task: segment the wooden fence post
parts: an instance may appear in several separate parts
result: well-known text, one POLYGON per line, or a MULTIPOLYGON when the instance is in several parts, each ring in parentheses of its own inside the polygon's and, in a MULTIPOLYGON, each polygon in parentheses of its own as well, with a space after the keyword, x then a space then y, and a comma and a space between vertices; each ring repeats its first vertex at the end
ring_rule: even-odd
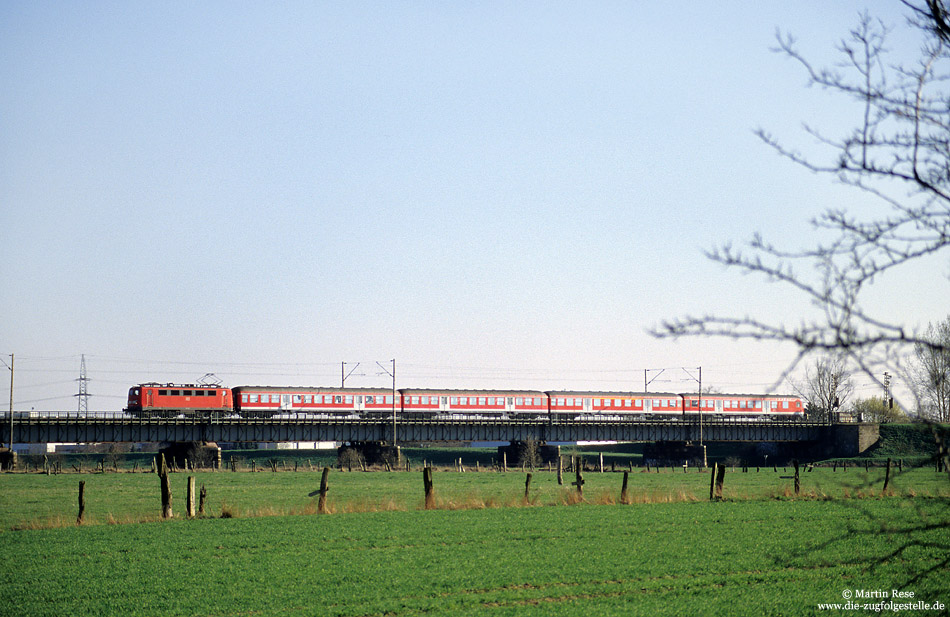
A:
POLYGON ((162 518, 172 518, 172 498, 170 489, 170 485, 168 477, 168 468, 166 464, 165 459, 162 453, 158 453, 155 458, 155 468, 160 480, 160 486, 162 502, 162 518))
POLYGON ((715 479, 717 474, 718 464, 717 462, 714 462, 712 469, 710 483, 709 497, 710 501, 714 500, 715 479))
POLYGON ((507 459, 506 452, 502 451, 502 470, 503 472, 507 472, 507 459))
POLYGON ((166 470, 166 473, 160 476, 160 484, 162 499, 162 517, 166 519, 173 517, 172 500, 172 496, 170 488, 169 476, 166 470))
POLYGON ((194 476, 188 476, 187 480, 186 499, 186 514, 188 518, 194 518, 196 514, 195 501, 195 480, 194 476))
POLYGON ((795 495, 800 495, 800 483, 799 466, 799 462, 796 458, 794 461, 793 459, 794 471, 794 491, 795 495))
POLYGON ((318 513, 323 514, 327 514, 326 502, 328 487, 328 477, 330 472, 330 468, 325 466, 322 473, 320 486, 320 490, 318 504, 318 513))
POLYGON ((207 495, 207 491, 204 484, 202 485, 199 494, 199 498, 198 515, 203 517, 204 513, 205 503, 207 495))
POLYGON ((561 456, 558 456, 557 465, 557 483, 559 486, 563 485, 563 477, 562 473, 563 467, 562 460, 561 456))
POLYGON ((887 491, 890 477, 891 465, 891 458, 887 459, 884 485, 881 493, 886 493, 887 491))
POLYGON ((526 476, 525 487, 524 500, 524 504, 527 505, 530 503, 530 486, 532 478, 532 473, 528 472, 526 476))
POLYGON ((716 491, 717 499, 722 500, 723 498, 723 492, 724 478, 726 471, 726 465, 720 465, 717 472, 716 481, 716 491))
POLYGON ((575 465, 575 469, 576 481, 571 484, 576 486, 578 496, 583 500, 583 486, 585 482, 582 475, 582 471, 580 465, 575 465))
POLYGON ((629 472, 624 470, 623 476, 622 487, 620 497, 620 503, 625 505, 629 504, 628 491, 628 480, 629 472))
POLYGON ((599 453, 599 472, 602 473, 604 472, 604 464, 603 453, 599 453))
POLYGON ((81 525, 84 521, 85 503, 85 497, 84 493, 85 485, 85 481, 79 481, 78 503, 79 509, 77 519, 77 525, 81 525))
POLYGON ((427 467, 423 469, 423 476, 425 496, 425 509, 429 510, 435 508, 434 488, 432 478, 432 467, 427 467))

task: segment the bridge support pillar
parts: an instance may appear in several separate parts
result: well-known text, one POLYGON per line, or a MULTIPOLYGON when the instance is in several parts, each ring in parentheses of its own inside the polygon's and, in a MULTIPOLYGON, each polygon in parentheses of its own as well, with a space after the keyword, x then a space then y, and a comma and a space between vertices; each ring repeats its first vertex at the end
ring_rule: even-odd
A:
POLYGON ((706 466, 706 446, 689 442, 669 441, 659 441, 652 443, 648 443, 644 445, 643 455, 644 463, 648 465, 673 465, 706 466))
POLYGON ((185 468, 186 464, 196 467, 211 467, 217 469, 221 467, 221 449, 215 442, 174 442, 159 450, 164 456, 166 461, 172 462, 180 468, 185 468))
POLYGON ((843 423, 831 425, 830 444, 833 452, 827 453, 831 456, 849 457, 858 456, 875 444, 880 438, 879 424, 871 423, 843 423))
POLYGON ((533 465, 541 465, 549 463, 556 463, 560 454, 560 446, 550 446, 542 441, 512 441, 509 445, 497 447, 499 460, 504 453, 508 466, 533 465))
POLYGON ((0 470, 8 471, 17 469, 17 453, 7 448, 0 448, 0 470))
POLYGON ((393 446, 381 441, 362 441, 360 442, 349 442, 338 448, 338 460, 344 464, 348 460, 353 460, 354 455, 358 456, 366 465, 382 465, 388 463, 395 468, 401 461, 401 447, 393 446))

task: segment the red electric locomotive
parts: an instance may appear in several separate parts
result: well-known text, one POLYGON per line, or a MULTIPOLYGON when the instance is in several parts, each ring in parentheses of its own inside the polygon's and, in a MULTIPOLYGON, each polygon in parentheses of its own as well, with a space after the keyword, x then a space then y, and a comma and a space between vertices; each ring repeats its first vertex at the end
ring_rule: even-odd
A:
POLYGON ((233 408, 231 390, 220 386, 191 384, 173 384, 146 383, 131 387, 129 392, 128 405, 124 411, 134 417, 168 417, 204 415, 214 412, 230 412, 233 408))

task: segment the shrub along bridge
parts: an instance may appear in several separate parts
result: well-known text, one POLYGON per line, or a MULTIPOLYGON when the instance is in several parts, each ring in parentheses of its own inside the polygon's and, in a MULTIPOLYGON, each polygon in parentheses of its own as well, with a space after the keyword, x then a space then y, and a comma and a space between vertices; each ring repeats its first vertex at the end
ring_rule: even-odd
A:
POLYGON ((0 443, 10 443, 11 429, 14 443, 179 442, 284 442, 307 441, 370 442, 382 443, 460 441, 518 441, 557 442, 591 441, 688 442, 800 442, 822 447, 829 455, 853 456, 861 453, 877 441, 879 433, 877 424, 770 421, 707 420, 645 421, 599 419, 574 420, 535 419, 527 420, 470 419, 346 419, 286 418, 252 419, 221 417, 162 419, 136 419, 115 414, 91 413, 81 417, 63 412, 46 414, 42 417, 14 417, 13 425, 7 417, 0 421, 0 443))

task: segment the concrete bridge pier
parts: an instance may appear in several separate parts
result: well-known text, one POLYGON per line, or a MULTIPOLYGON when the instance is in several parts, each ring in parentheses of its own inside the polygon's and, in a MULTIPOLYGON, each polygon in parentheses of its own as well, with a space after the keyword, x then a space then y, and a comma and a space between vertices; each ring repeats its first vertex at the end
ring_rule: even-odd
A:
POLYGON ((843 457, 850 457, 857 456, 863 453, 879 441, 880 437, 879 423, 843 423, 831 425, 829 438, 824 442, 829 449, 828 456, 843 457))
POLYGON ((705 467, 707 461, 706 446, 691 442, 673 441, 660 441, 644 444, 643 459, 645 464, 667 466, 672 465, 681 466, 686 464, 692 467, 705 467))
POLYGON ((221 469, 221 449, 215 442, 201 442, 189 441, 187 442, 175 442, 166 444, 159 451, 164 457, 167 463, 173 463, 178 467, 184 469, 189 464, 194 467, 211 467, 217 469, 221 469))
POLYGON ((16 470, 17 466, 17 453, 5 447, 0 448, 0 469, 5 471, 16 470))
POLYGON ((509 445, 498 447, 498 459, 501 460, 503 453, 508 467, 517 467, 523 464, 530 465, 543 465, 549 463, 556 463, 560 453, 560 446, 549 446, 543 441, 532 441, 511 441, 509 445))
POLYGON ((368 465, 382 465, 387 463, 394 467, 398 466, 402 460, 401 455, 401 448, 381 441, 352 441, 338 447, 338 460, 341 464, 354 463, 361 461, 368 465))

